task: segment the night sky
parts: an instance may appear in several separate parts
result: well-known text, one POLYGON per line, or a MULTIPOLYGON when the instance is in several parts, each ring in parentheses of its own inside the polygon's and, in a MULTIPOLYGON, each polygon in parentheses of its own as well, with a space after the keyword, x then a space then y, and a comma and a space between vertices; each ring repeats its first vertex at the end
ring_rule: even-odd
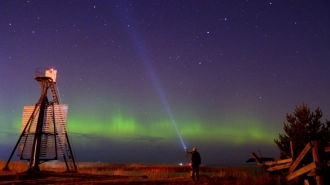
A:
POLYGON ((119 163, 147 163, 172 164, 189 162, 184 153, 185 146, 190 150, 196 145, 201 155, 203 164, 244 164, 252 152, 268 157, 279 158, 279 151, 274 141, 282 131, 286 113, 292 114, 295 108, 304 102, 314 111, 318 106, 323 112, 323 121, 330 118, 329 94, 330 48, 330 2, 325 0, 309 1, 221 0, 216 1, 168 0, 67 1, 63 0, 0 0, 0 159, 7 160, 20 134, 23 107, 37 103, 41 92, 40 86, 34 79, 35 70, 40 67, 57 69, 57 81, 61 102, 69 105, 67 129, 77 161, 97 161, 119 163))

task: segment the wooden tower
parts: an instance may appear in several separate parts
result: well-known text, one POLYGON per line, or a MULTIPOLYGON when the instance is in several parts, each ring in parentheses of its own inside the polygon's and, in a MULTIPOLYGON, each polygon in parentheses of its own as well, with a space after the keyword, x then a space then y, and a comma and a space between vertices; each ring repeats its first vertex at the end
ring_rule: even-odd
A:
POLYGON ((20 160, 29 160, 29 167, 28 171, 32 172, 35 171, 40 171, 39 164, 52 160, 58 160, 60 156, 64 159, 68 172, 77 172, 77 168, 72 150, 66 130, 66 125, 68 105, 66 104, 60 104, 58 93, 56 86, 56 80, 57 70, 52 69, 46 70, 38 68, 35 74, 35 80, 41 85, 41 94, 39 99, 35 106, 25 106, 23 110, 23 114, 21 130, 21 134, 5 166, 3 170, 9 170, 8 165, 17 148, 17 154, 20 158, 20 160), (47 94, 48 90, 50 90, 51 100, 48 99, 47 94))

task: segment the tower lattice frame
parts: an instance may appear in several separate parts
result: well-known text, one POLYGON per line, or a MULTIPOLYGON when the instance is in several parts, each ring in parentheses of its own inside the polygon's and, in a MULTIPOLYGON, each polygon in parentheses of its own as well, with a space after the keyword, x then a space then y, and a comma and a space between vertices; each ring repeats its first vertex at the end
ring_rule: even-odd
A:
POLYGON ((39 99, 35 106, 25 106, 23 112, 21 134, 3 170, 9 170, 8 166, 11 159, 17 148, 17 154, 20 158, 20 160, 29 160, 29 167, 28 171, 40 171, 39 164, 51 160, 58 160, 61 155, 65 161, 66 167, 68 172, 77 172, 77 167, 66 129, 66 122, 68 106, 65 104, 60 104, 58 93, 56 86, 56 71, 50 70, 46 70, 45 76, 42 72, 41 74, 40 68, 36 70, 35 80, 41 85, 41 94, 39 99), (52 99, 49 102, 47 94, 49 88, 52 99), (55 73, 55 77, 51 73, 55 73))

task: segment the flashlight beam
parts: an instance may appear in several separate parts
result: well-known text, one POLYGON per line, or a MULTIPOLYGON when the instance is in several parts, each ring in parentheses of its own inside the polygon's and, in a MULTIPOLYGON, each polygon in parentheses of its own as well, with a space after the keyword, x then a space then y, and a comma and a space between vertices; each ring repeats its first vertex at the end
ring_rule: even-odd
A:
POLYGON ((119 2, 122 3, 119 7, 120 13, 123 18, 122 20, 123 26, 127 27, 127 30, 133 42, 135 48, 145 67, 145 68, 149 75, 152 81, 154 87, 167 113, 176 132, 179 138, 183 148, 186 149, 186 147, 184 143, 180 133, 169 105, 163 90, 162 89, 154 69, 152 67, 147 51, 144 46, 144 41, 141 39, 139 34, 138 34, 136 22, 132 20, 129 16, 132 16, 131 11, 129 14, 128 9, 126 4, 124 0, 119 2), (127 25, 131 25, 132 26, 127 26, 127 25))

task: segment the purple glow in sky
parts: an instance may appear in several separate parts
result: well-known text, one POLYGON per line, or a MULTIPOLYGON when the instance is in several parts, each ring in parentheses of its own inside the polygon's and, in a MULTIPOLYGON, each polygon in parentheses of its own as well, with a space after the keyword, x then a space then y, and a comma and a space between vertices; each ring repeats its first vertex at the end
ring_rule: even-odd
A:
POLYGON ((40 95, 40 87, 33 77, 35 69, 41 67, 51 67, 57 69, 57 83, 62 103, 69 104, 67 129, 78 161, 100 161, 124 163, 178 163, 187 161, 176 128, 189 150, 195 145, 199 150, 205 164, 243 164, 252 152, 262 151, 263 155, 278 158, 279 152, 273 140, 283 131, 286 113, 292 114, 296 105, 301 105, 303 101, 314 111, 318 106, 323 110, 324 120, 330 118, 329 94, 330 48, 330 3, 326 1, 303 1, 299 2, 238 0, 200 1, 123 0, 103 1, 64 1, 42 0, 18 1, 2 0, 0 6, 0 159, 7 160, 19 136, 23 107, 27 105, 35 105, 40 95))

